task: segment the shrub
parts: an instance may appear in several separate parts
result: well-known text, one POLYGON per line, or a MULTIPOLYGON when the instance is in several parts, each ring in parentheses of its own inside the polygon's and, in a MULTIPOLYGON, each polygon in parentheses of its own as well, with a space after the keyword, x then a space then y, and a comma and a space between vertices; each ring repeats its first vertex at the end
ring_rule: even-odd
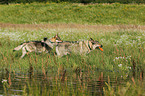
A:
POLYGON ((82 3, 86 4, 91 3, 117 3, 115 2, 124 4, 135 3, 140 4, 141 3, 145 3, 145 0, 0 0, 1 5, 2 4, 15 3, 25 3, 40 2, 46 2, 44 3, 49 2, 57 2, 55 3, 65 2, 78 3, 82 3))

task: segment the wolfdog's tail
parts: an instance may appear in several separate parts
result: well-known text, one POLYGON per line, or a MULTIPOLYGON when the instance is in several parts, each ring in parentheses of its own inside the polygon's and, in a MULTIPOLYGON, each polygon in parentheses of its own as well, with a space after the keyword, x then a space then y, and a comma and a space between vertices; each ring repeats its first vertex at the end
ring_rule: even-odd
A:
POLYGON ((17 51, 21 49, 26 43, 22 43, 22 44, 13 49, 13 51, 17 51))

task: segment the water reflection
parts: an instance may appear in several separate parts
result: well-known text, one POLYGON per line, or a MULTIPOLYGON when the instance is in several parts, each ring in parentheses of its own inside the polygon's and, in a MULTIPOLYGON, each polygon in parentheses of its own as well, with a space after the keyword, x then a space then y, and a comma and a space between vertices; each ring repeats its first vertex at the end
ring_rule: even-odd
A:
MULTIPOLYGON (((53 94, 61 95, 60 91, 63 90, 70 92, 68 93, 70 94, 74 92, 76 92, 76 94, 80 94, 77 92, 82 92, 82 93, 91 95, 96 96, 102 96, 104 95, 103 88, 104 87, 108 88, 107 87, 105 83, 106 82, 112 86, 115 90, 119 85, 125 85, 127 81, 131 81, 131 78, 123 79, 120 77, 115 76, 111 75, 105 75, 105 72, 100 72, 96 71, 90 72, 82 70, 78 68, 79 69, 73 70, 68 69, 62 70, 59 74, 58 72, 54 72, 46 73, 47 74, 37 72, 29 71, 29 74, 11 73, 6 70, 1 71, 1 73, 0 80, 1 78, 0 87, 0 94, 2 95, 8 93, 6 94, 13 95, 23 95, 24 93, 25 92, 29 94, 33 89, 37 90, 39 94, 43 94, 44 89, 45 90, 50 92, 54 92, 53 94)), ((145 81, 143 81, 143 84, 145 84, 145 81)), ((142 80, 144 80, 143 77, 142 80)), ((30 70, 32 69, 31 67, 30 70)))

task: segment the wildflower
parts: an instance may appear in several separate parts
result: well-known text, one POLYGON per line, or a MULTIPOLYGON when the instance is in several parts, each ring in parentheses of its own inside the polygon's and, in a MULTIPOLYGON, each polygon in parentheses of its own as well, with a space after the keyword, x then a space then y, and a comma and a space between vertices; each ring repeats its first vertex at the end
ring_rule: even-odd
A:
MULTIPOLYGON (((125 57, 115 57, 115 59, 113 59, 113 61, 121 59, 125 59, 125 57)), ((130 59, 131 57, 132 56, 127 56, 126 59, 130 59)))
POLYGON ((131 57, 132 56, 127 56, 126 59, 130 59, 131 57))
POLYGON ((131 67, 127 66, 127 69, 131 69, 131 67))
POLYGON ((2 83, 6 83, 7 81, 8 80, 2 79, 2 83))
POLYGON ((113 61, 120 59, 124 59, 124 57, 115 57, 115 59, 113 61))
POLYGON ((120 67, 122 67, 122 64, 117 65, 120 67))

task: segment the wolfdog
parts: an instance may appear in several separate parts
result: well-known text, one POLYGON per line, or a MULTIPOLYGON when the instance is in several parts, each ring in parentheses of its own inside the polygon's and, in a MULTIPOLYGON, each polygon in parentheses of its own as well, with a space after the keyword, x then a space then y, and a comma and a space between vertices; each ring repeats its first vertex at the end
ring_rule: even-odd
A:
POLYGON ((22 58, 26 55, 24 54, 27 54, 31 52, 35 52, 39 53, 46 52, 46 53, 50 52, 53 48, 54 45, 56 45, 56 42, 62 42, 62 41, 58 35, 55 35, 53 38, 49 39, 45 38, 41 41, 31 41, 25 42, 21 44, 15 48, 14 49, 13 51, 16 51, 21 49, 22 47, 22 54, 21 58, 22 58), (47 43, 44 42, 48 41, 47 42, 47 43))
POLYGON ((73 42, 67 41, 69 42, 65 41, 61 42, 56 45, 56 52, 58 57, 61 57, 68 54, 73 53, 82 55, 85 54, 90 53, 92 50, 97 49, 101 49, 99 50, 103 51, 102 47, 104 47, 100 44, 98 43, 100 42, 93 40, 91 37, 90 40, 84 41, 77 41, 73 42))

